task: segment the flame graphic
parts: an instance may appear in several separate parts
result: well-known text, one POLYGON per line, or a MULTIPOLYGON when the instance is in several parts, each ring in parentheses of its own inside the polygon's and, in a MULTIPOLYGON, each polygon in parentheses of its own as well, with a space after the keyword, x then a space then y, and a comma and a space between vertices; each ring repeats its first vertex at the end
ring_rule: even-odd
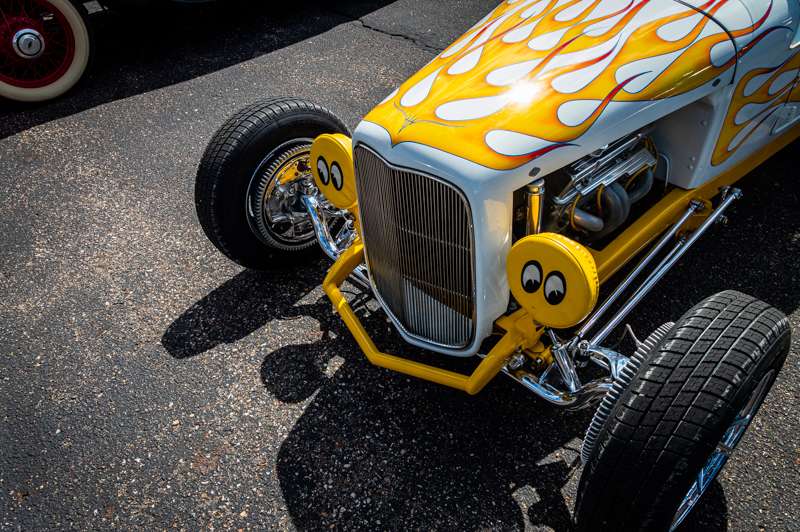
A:
POLYGON ((789 103, 800 103, 800 74, 799 72, 798 77, 792 90, 789 95, 788 100, 789 103))
MULTIPOLYGON (((626 6, 612 0, 507 0, 404 84, 364 118, 383 127, 391 134, 393 143, 410 141, 432 146, 493 169, 512 169, 538 156, 574 141, 589 129, 612 102, 639 102, 657 100, 678 95, 710 83, 737 61, 728 34, 711 19, 673 0, 631 0, 626 6), (441 125, 458 126, 457 134, 441 125)), ((713 15, 732 0, 707 0, 700 8, 713 15)), ((757 31, 767 16, 750 26, 732 33, 735 38, 757 31)))
POLYGON ((800 54, 796 54, 778 67, 754 69, 746 74, 737 85, 712 157, 712 164, 716 166, 722 164, 738 150, 767 119, 774 115, 780 106, 787 102, 800 102, 800 84, 798 84, 798 69, 800 69, 800 54))

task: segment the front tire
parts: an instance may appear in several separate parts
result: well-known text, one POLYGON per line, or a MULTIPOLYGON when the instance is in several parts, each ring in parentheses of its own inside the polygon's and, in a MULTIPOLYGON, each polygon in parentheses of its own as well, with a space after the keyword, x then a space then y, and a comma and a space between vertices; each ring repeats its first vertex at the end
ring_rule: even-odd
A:
POLYGON ((316 238, 310 220, 299 199, 303 186, 313 181, 307 161, 312 140, 323 133, 349 133, 346 127, 333 113, 320 106, 298 98, 273 98, 254 103, 235 114, 218 130, 208 145, 198 169, 195 186, 195 203, 199 222, 210 241, 230 259, 248 268, 268 270, 295 264, 310 253, 317 253, 316 238))
POLYGON ((0 72, 0 97, 23 102, 40 102, 61 96, 77 84, 87 69, 92 51, 92 38, 85 9, 82 4, 68 0, 19 0, 0 8, 0 62, 3 66, 0 72))
POLYGON ((726 291, 706 299, 684 315, 643 362, 632 381, 616 403, 601 430, 581 477, 576 508, 577 530, 670 530, 680 525, 719 472, 765 398, 786 358, 790 342, 790 326, 785 316, 765 303, 738 292, 726 291))

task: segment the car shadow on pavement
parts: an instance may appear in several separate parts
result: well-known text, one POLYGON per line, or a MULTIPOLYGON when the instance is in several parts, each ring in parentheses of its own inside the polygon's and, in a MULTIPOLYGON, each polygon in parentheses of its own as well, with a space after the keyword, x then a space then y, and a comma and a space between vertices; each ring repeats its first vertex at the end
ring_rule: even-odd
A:
MULTIPOLYGON (((282 347, 266 356, 261 373, 265 386, 274 397, 289 402, 303 401, 315 394, 277 453, 277 474, 294 525, 301 530, 341 529, 520 529, 544 526, 558 531, 571 530, 575 488, 580 472, 579 447, 592 411, 566 413, 539 401, 514 384, 499 377, 475 397, 370 366, 345 328, 331 320, 329 334, 317 343, 282 347), (337 360, 332 376, 330 365, 337 360)), ((716 483, 684 530, 727 531, 727 513, 724 492, 716 483)), ((384 320, 373 314, 364 323, 390 353, 406 348, 390 333, 384 320)), ((459 371, 469 371, 466 363, 456 363, 459 371)))
MULTIPOLYGON (((570 530, 576 485, 580 472, 578 450, 592 411, 569 413, 553 408, 501 377, 475 397, 370 366, 325 297, 301 304, 316 287, 325 267, 325 259, 294 271, 265 273, 245 270, 187 309, 165 331, 161 343, 172 356, 181 359, 199 355, 217 346, 243 339, 272 320, 308 316, 319 322, 322 333, 320 341, 287 345, 267 354, 259 370, 266 390, 278 400, 292 404, 312 399, 278 451, 276 467, 287 509, 299 529, 357 528, 478 529, 523 529, 528 526, 570 530), (282 294, 267 300, 263 294, 282 294)), ((685 529, 720 531, 727 530, 726 500, 722 488, 715 483, 685 529)), ((366 312, 364 325, 387 351, 404 353, 416 359, 437 357, 406 346, 379 312, 366 312)), ((444 360, 448 368, 467 373, 475 366, 473 360, 444 360)), ((360 304, 370 300, 356 296, 360 304)))
POLYGON ((320 259, 300 268, 289 271, 265 272, 245 270, 216 289, 187 309, 167 327, 161 338, 161 344, 171 356, 180 359, 196 356, 222 344, 229 344, 248 336, 272 320, 289 318, 312 314, 321 319, 322 314, 331 314, 329 304, 297 305, 298 301, 316 288, 328 259, 320 259))
MULTIPOLYGON (((459 529, 523 527, 525 511, 532 523, 564 530, 570 523, 570 504, 560 491, 574 472, 578 454, 575 440, 588 420, 586 413, 564 417, 505 382, 496 382, 476 398, 370 366, 347 331, 334 324, 328 338, 310 345, 287 346, 267 355, 262 366, 262 378, 267 389, 278 399, 297 401, 316 394, 281 446, 277 458, 277 471, 284 497, 295 526, 303 530, 335 528, 352 529, 459 529), (326 367, 339 360, 333 376, 326 375, 326 367)), ((397 352, 404 347, 392 337, 384 321, 375 315, 365 323, 387 351, 397 352)))
POLYGON ((95 39, 95 51, 89 71, 77 87, 61 98, 40 104, 22 104, 0 99, 0 140, 35 126, 110 102, 196 78, 286 47, 327 31, 338 25, 357 19, 391 3, 395 0, 364 0, 348 4, 344 10, 322 0, 303 0, 294 3, 227 0, 204 6, 186 6, 172 5, 168 2, 152 2, 159 6, 134 9, 98 11, 89 16, 95 39))

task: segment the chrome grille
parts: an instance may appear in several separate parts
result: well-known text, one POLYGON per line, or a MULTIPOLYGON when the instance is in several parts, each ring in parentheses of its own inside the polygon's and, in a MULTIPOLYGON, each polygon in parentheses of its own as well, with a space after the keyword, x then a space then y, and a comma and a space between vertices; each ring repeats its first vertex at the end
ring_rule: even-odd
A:
POLYGON ((430 176, 392 167, 365 146, 359 144, 354 151, 360 214, 368 266, 378 297, 407 333, 422 340, 451 348, 464 348, 472 341, 474 327, 474 287, 473 230, 468 202, 457 188, 430 176))

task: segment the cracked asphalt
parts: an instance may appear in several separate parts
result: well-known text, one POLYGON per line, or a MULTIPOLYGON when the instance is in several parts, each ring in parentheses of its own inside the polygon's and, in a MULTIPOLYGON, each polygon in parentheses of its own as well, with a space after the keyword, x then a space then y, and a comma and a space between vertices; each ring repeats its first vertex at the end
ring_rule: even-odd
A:
MULTIPOLYGON (((217 126, 239 107, 268 95, 295 95, 323 103, 353 126, 366 111, 493 6, 492 0, 362 1, 339 4, 300 1, 277 11, 267 3, 228 2, 222 7, 93 14, 99 51, 88 79, 66 98, 35 107, 0 102, 0 528, 6 530, 75 529, 482 529, 568 530, 580 468, 577 451, 590 415, 558 412, 501 378, 475 398, 369 366, 333 313, 319 286, 328 263, 323 259, 271 274, 242 270, 213 249, 197 224, 193 206, 193 176, 203 149, 217 126)), ((795 142, 741 182, 746 197, 732 208, 728 225, 714 228, 643 304, 631 324, 642 333, 680 315, 703 296, 732 287, 769 301, 790 316, 796 339, 783 373, 734 457, 703 502, 690 526, 706 530, 800 530, 800 397, 798 393, 800 321, 800 199, 795 142)), ((377 314, 368 327, 388 350, 404 347, 377 314)), ((444 362, 465 371, 472 362, 444 362)))

